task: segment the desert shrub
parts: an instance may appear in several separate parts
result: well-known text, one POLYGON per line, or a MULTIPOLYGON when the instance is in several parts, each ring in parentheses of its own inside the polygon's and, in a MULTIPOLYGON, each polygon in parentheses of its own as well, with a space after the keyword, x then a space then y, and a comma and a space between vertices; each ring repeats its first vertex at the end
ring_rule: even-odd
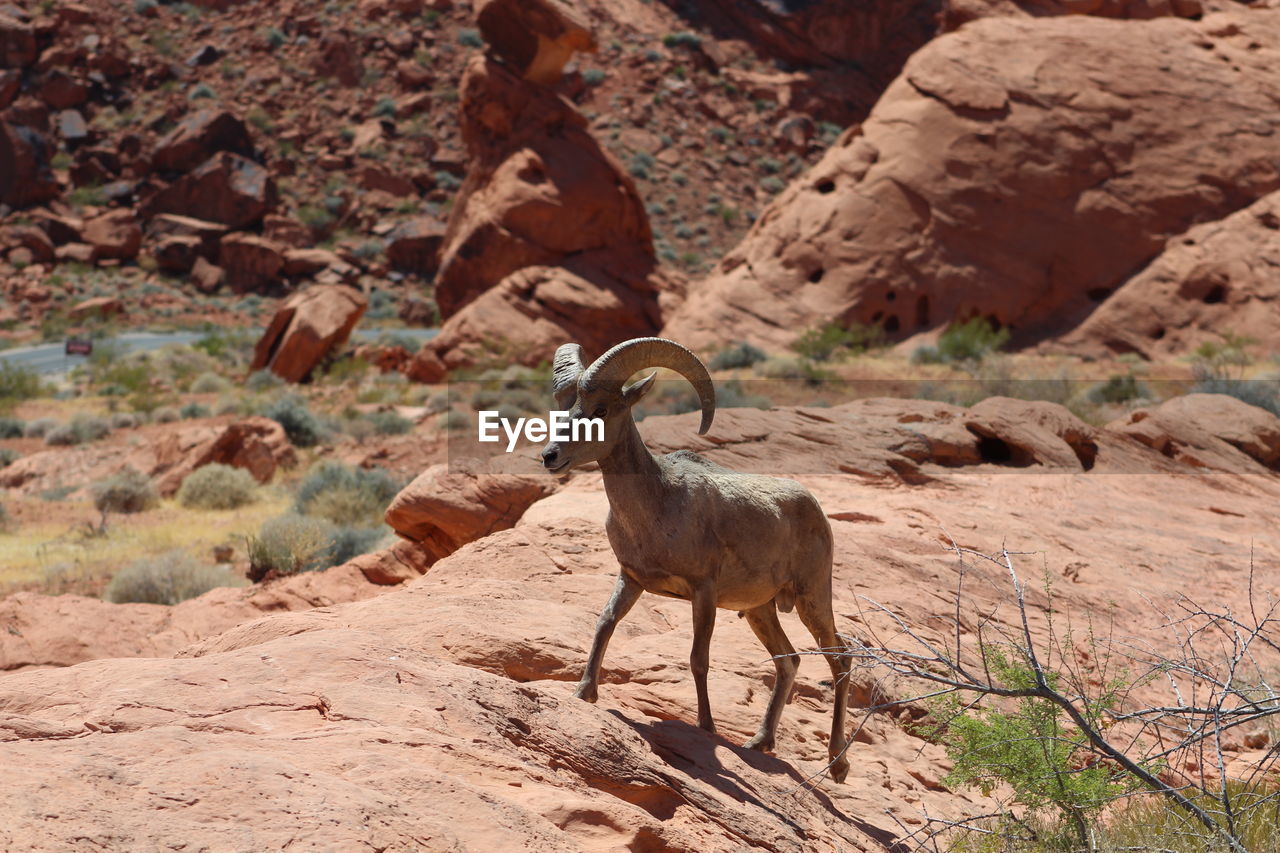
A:
POLYGON ((766 410, 772 407, 772 402, 769 397, 748 392, 744 387, 741 381, 734 379, 716 385, 716 402, 717 408, 754 408, 766 410))
POLYGON ((380 435, 400 435, 409 433, 413 427, 413 421, 400 415, 392 410, 385 412, 375 412, 368 416, 368 420, 372 423, 375 432, 380 435))
POLYGON ((744 368, 749 367, 768 358, 767 354, 762 350, 747 342, 736 342, 717 353, 710 359, 709 366, 711 370, 722 370, 744 368))
POLYGON ((193 419, 209 417, 211 413, 210 409, 206 406, 200 403, 192 401, 182 406, 179 410, 179 414, 182 419, 193 419))
POLYGON ((44 436, 46 444, 53 446, 68 446, 77 445, 97 440, 109 434, 111 429, 109 421, 102 416, 78 414, 70 422, 59 425, 48 431, 44 436))
POLYGON ((130 466, 115 475, 95 484, 90 488, 95 507, 102 513, 111 512, 125 514, 139 513, 159 505, 159 496, 150 478, 130 466))
POLYGON ((681 31, 672 33, 663 37, 663 45, 669 48, 681 47, 696 48, 700 47, 701 41, 700 37, 695 33, 688 31, 681 31))
POLYGON ((213 372, 205 372, 196 377, 190 387, 192 393, 221 393, 231 389, 231 383, 223 377, 213 372))
POLYGON ((337 525, 356 526, 368 526, 380 524, 386 507, 400 490, 400 484, 381 468, 364 469, 348 467, 336 462, 322 462, 311 470, 300 484, 295 497, 295 511, 300 514, 325 518, 337 525))
POLYGON ((10 406, 19 401, 33 398, 42 394, 43 386, 36 372, 20 364, 5 360, 0 362, 0 409, 10 406))
POLYGON ((0 448, 0 468, 7 467, 20 458, 20 454, 11 448, 0 448))
POLYGON ((0 417, 0 439, 19 438, 24 435, 25 423, 19 419, 10 417, 0 417))
POLYGON ((917 349, 911 358, 914 363, 925 364, 948 364, 968 362, 979 362, 988 355, 1000 349, 1009 340, 1009 331, 1003 328, 996 329, 987 318, 975 317, 963 323, 950 325, 942 334, 936 346, 928 346, 917 349))
POLYGON ((292 514, 288 514, 265 521, 257 536, 248 538, 248 551, 250 566, 248 576, 251 581, 260 581, 270 573, 289 575, 324 568, 325 557, 329 556, 336 530, 334 523, 325 519, 292 514))
POLYGON ((162 406, 155 409, 152 414, 152 420, 157 423, 167 424, 176 422, 181 419, 181 415, 178 409, 172 406, 162 406))
POLYGON ((807 384, 816 385, 831 378, 831 373, 806 358, 772 357, 756 364, 754 368, 755 373, 765 379, 801 381, 807 384))
POLYGON ((592 87, 601 85, 607 77, 607 73, 601 69, 589 69, 582 72, 582 78, 585 85, 592 87))
POLYGON ((213 411, 215 415, 236 415, 244 413, 244 407, 239 399, 233 396, 225 395, 218 399, 214 407, 213 411))
POLYGON ((801 356, 816 362, 832 361, 859 354, 884 344, 884 333, 878 326, 868 326, 856 323, 846 328, 837 323, 831 323, 807 330, 790 347, 801 356))
POLYGON ((1088 400, 1095 404, 1117 404, 1151 396, 1149 390, 1132 374, 1114 375, 1103 382, 1098 383, 1090 387, 1086 395, 1088 400))
POLYGON ((211 463, 195 470, 185 478, 177 494, 177 500, 184 507, 202 509, 234 509, 255 501, 258 483, 247 470, 218 463, 211 463))
POLYGON ((320 421, 307 407, 302 399, 293 394, 280 398, 269 405, 263 412, 265 416, 278 422, 283 427, 291 442, 300 447, 312 447, 321 442, 326 434, 326 430, 320 421))
POLYGON ((136 561, 117 573, 108 584, 103 594, 104 599, 116 603, 146 603, 172 605, 200 595, 214 588, 242 586, 244 582, 230 567, 199 564, 183 552, 177 551, 165 555, 136 561))
POLYGON ((1280 382, 1272 380, 1251 380, 1214 376, 1206 376, 1198 380, 1192 388, 1192 393, 1224 394, 1265 410, 1280 417, 1280 382))
POLYGON ((366 527, 340 526, 334 531, 331 547, 325 558, 326 568, 330 565, 340 565, 356 557, 374 551, 387 538, 388 532, 387 527, 366 527))
POLYGON ((111 415, 110 422, 112 429, 125 429, 134 428, 138 426, 140 422, 139 416, 135 413, 121 412, 117 412, 111 415))
POLYGON ((465 47, 478 48, 483 47, 484 43, 482 38, 478 30, 469 28, 461 28, 457 34, 457 43, 465 47))
POLYGON ((467 430, 472 427, 472 418, 468 413, 457 410, 450 410, 441 414, 438 420, 439 427, 448 432, 454 432, 467 430))
POLYGON ((263 369, 250 374, 245 382, 246 389, 255 393, 259 393, 277 388, 283 385, 283 380, 274 373, 269 370, 263 369))
POLYGON ((42 438, 46 436, 48 432, 57 427, 60 423, 54 418, 46 417, 30 421, 25 424, 23 431, 24 438, 42 438))

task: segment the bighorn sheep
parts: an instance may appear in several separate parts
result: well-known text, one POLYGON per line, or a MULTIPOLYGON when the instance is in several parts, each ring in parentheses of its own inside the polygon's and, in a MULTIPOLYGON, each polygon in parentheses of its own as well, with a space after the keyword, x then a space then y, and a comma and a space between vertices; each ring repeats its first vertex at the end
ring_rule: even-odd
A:
POLYGON ((778 721, 792 689, 799 664, 775 612, 795 610, 827 658, 834 678, 835 696, 829 749, 832 777, 843 782, 848 770, 845 729, 849 662, 835 628, 831 597, 833 540, 830 526, 817 500, 796 481, 729 470, 686 450, 655 458, 643 444, 630 410, 651 387, 657 371, 624 388, 622 383, 640 370, 661 367, 678 372, 694 385, 703 407, 699 435, 708 431, 715 413, 714 385, 706 368, 694 354, 677 343, 659 338, 640 338, 617 345, 587 367, 578 344, 560 346, 554 360, 553 390, 558 406, 572 418, 602 418, 604 441, 551 441, 542 452, 543 467, 555 474, 595 461, 599 463, 610 507, 605 529, 621 568, 611 599, 602 611, 577 697, 596 702, 602 659, 615 627, 645 591, 693 602, 694 638, 690 662, 697 694, 699 727, 715 732, 707 691, 709 648, 717 607, 740 611, 775 661, 777 679, 759 730, 745 746, 761 750, 773 749, 778 721))

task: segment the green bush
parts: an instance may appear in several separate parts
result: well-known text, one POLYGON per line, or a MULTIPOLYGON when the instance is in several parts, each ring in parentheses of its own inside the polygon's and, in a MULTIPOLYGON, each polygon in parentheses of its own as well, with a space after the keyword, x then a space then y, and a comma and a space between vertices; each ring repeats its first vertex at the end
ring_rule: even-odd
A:
POLYGON ((134 428, 138 426, 141 420, 137 414, 125 412, 117 412, 111 415, 110 422, 112 429, 125 429, 134 428))
POLYGON ((250 562, 249 579, 256 583, 271 573, 278 575, 289 575, 322 569, 331 550, 336 531, 335 524, 325 519, 289 514, 271 519, 264 523, 258 535, 248 539, 248 553, 250 562))
POLYGON ((234 509, 253 502, 256 498, 258 484, 251 474, 243 469, 217 463, 211 463, 195 470, 185 478, 177 494, 177 500, 184 507, 202 509, 234 509))
POLYGON ((800 355, 813 361, 820 362, 836 360, 863 353, 884 343, 884 333, 879 327, 863 325, 856 323, 846 328, 837 323, 830 323, 823 326, 806 330, 790 347, 800 355))
POLYGON ((108 584, 103 594, 105 600, 116 603, 146 603, 172 605, 200 595, 214 588, 244 586, 244 581, 230 567, 199 564, 183 552, 176 551, 163 556, 136 561, 116 574, 108 584))
POLYGON ((170 423, 174 423, 182 418, 178 409, 172 406, 162 406, 152 411, 152 420, 156 423, 166 424, 170 423))
POLYGON ((49 417, 34 420, 25 424, 23 432, 24 437, 29 438, 43 438, 52 430, 60 424, 56 419, 49 417))
POLYGON ((182 419, 193 419, 209 417, 211 413, 210 409, 206 406, 200 403, 192 401, 182 406, 179 411, 179 414, 182 419))
POLYGON ((721 370, 747 368, 759 362, 765 361, 768 357, 764 351, 747 342, 736 342, 718 353, 710 359, 709 366, 711 370, 721 370))
POLYGON ((388 536, 388 527, 364 527, 342 526, 335 530, 330 550, 325 561, 329 565, 341 565, 358 556, 374 551, 388 536))
POLYGON ((327 433, 322 423, 307 407, 302 399, 294 395, 289 395, 274 401, 262 412, 265 416, 278 422, 283 427, 291 442, 298 447, 312 447, 321 442, 327 433))
POLYGON ((0 417, 0 439, 17 438, 23 437, 24 433, 25 425, 23 421, 19 419, 10 417, 0 417))
POLYGON ((273 372, 263 369, 250 374, 245 382, 246 389, 255 393, 259 393, 274 389, 283 385, 283 380, 273 372))
POLYGON ((110 512, 128 514, 141 512, 157 506, 159 502, 159 496, 151 480, 146 476, 132 467, 127 467, 115 475, 92 486, 91 492, 95 507, 102 513, 110 512))
POLYGON ((975 317, 963 323, 950 325, 941 335, 936 347, 922 347, 916 350, 912 357, 912 362, 920 364, 949 364, 981 361, 987 356, 1003 347, 1009 338, 1009 331, 1003 328, 996 330, 987 318, 975 317))
POLYGON ((816 385, 831 378, 830 372, 806 358, 772 357, 755 365, 754 372, 763 378, 777 380, 798 380, 810 385, 816 385))
POLYGON ((353 526, 375 526, 381 523, 386 508, 402 486, 381 468, 364 469, 347 467, 339 463, 329 461, 321 463, 311 470, 300 484, 295 497, 294 509, 299 514, 324 518, 338 525, 353 526))
POLYGON ((392 410, 385 412, 376 412, 369 415, 368 419, 372 424, 375 432, 379 435, 402 435, 411 432, 413 425, 413 421, 400 415, 392 410))
MULTIPOLYGON (((970 785, 988 793, 1000 782, 1012 788, 1015 800, 1032 813, 1056 812, 1061 821, 1060 840, 1069 845, 1071 834, 1089 850, 1088 823, 1117 797, 1137 787, 1137 780, 1119 769, 1098 762, 1081 766, 1078 759, 1089 754, 1087 737, 1073 725, 1061 707, 1045 697, 1023 697, 1006 706, 974 705, 952 694, 934 705, 938 718, 947 721, 939 734, 954 767, 944 781, 949 785, 970 785)), ((989 647, 985 663, 998 683, 1012 690, 1031 690, 1037 686, 1035 670, 1019 658, 1020 651, 989 647)), ((1083 702, 1079 708, 1094 731, 1103 729, 1102 709, 1110 707, 1119 683, 1107 685, 1098 701, 1083 702)), ((1046 673, 1050 688, 1057 689, 1059 678, 1055 673, 1046 673)))
POLYGON ((0 469, 10 465, 18 459, 20 455, 17 451, 10 448, 0 448, 0 469))
POLYGON ((1106 380, 1091 387, 1086 394, 1089 401, 1095 404, 1115 404, 1127 402, 1131 400, 1149 397, 1149 390, 1132 374, 1125 375, 1113 375, 1106 380))
POLYGON ((86 443, 101 439, 110 433, 111 429, 110 423, 105 417, 81 413, 74 416, 70 422, 54 428, 45 434, 45 443, 54 446, 68 446, 86 443))
POLYGON ((223 377, 213 372, 206 372, 201 374, 195 379, 190 387, 191 393, 221 393, 231 390, 231 383, 223 377))
POLYGON ((43 392, 43 386, 37 373, 22 365, 5 360, 0 360, 0 409, 6 408, 20 401, 37 397, 43 392))
POLYGON ((439 427, 448 432, 456 432, 470 429, 472 426, 472 418, 468 413, 457 410, 449 410, 441 414, 438 420, 439 427))
POLYGON ((589 69, 582 72, 582 78, 585 85, 592 87, 601 85, 607 77, 607 73, 601 69, 589 69))
POLYGON ((1280 382, 1269 380, 1249 380, 1210 376, 1200 379, 1192 388, 1192 393, 1224 394, 1265 410, 1280 417, 1280 382))
POLYGON ((465 47, 478 48, 484 47, 484 42, 478 30, 467 28, 461 28, 457 34, 457 43, 465 47))
POLYGON ((663 45, 669 48, 682 47, 696 48, 700 47, 701 41, 700 37, 695 33, 687 31, 682 31, 671 33, 663 37, 663 45))

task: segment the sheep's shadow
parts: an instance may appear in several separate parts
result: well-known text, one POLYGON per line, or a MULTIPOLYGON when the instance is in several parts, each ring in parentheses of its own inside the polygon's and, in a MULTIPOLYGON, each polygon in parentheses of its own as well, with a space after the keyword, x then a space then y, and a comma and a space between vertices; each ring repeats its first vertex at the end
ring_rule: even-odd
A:
POLYGON ((820 788, 806 783, 814 781, 789 762, 775 756, 735 744, 720 735, 713 735, 692 724, 679 720, 637 721, 612 708, 609 713, 632 729, 650 745, 656 755, 673 768, 690 777, 706 783, 738 802, 750 804, 773 814, 780 820, 802 834, 803 830, 789 815, 774 804, 761 800, 742 777, 722 763, 716 753, 717 747, 726 747, 750 767, 765 774, 785 775, 794 782, 797 796, 810 796, 831 815, 854 826, 887 849, 892 849, 897 839, 894 834, 862 821, 840 809, 820 788))

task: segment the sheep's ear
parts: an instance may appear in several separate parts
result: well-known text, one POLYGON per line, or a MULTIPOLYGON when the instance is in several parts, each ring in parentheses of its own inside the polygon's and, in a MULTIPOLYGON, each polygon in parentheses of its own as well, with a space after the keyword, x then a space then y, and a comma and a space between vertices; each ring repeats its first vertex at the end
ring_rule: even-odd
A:
POLYGON ((633 406, 647 394, 652 388, 658 371, 654 371, 647 376, 633 383, 622 391, 624 401, 629 407, 633 406))

